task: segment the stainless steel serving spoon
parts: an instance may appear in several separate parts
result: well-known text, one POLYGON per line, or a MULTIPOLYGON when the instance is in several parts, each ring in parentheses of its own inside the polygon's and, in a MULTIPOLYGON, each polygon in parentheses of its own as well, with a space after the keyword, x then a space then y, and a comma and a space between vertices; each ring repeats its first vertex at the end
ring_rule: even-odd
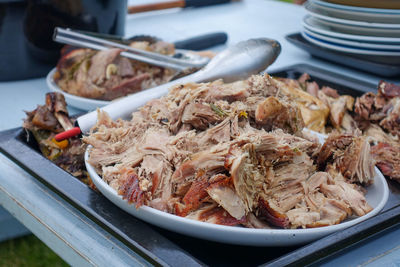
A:
MULTIPOLYGON (((206 82, 218 79, 222 79, 226 82, 230 82, 246 78, 253 74, 259 73, 264 70, 275 61, 281 51, 281 47, 278 41, 266 38, 258 38, 240 42, 225 50, 212 59, 204 68, 194 73, 162 85, 133 94, 113 102, 99 109, 105 111, 112 119, 127 118, 137 109, 145 104, 152 99, 158 98, 168 93, 168 89, 173 85, 191 82, 206 82)), ((81 132, 88 132, 97 120, 97 111, 92 111, 82 116, 78 117, 77 121, 81 132)), ((60 138, 56 137, 57 140, 61 140, 70 136, 66 134, 60 138)))

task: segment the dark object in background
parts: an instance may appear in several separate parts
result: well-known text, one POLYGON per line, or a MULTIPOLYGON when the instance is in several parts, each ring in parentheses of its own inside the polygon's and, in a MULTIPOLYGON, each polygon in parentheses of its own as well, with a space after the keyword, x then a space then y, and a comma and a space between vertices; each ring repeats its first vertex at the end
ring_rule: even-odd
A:
POLYGON ((181 49, 196 50, 194 51, 206 49, 213 46, 223 44, 227 42, 228 36, 225 32, 216 32, 214 33, 204 34, 183 40, 177 41, 174 42, 175 48, 180 49, 181 49))
POLYGON ((45 76, 55 65, 59 57, 59 51, 62 45, 54 42, 52 38, 54 27, 58 26, 110 34, 123 35, 125 26, 125 18, 127 10, 127 0, 29 0, 25 1, 21 0, 0 0, 0 81, 5 81, 38 77, 45 76))
POLYGON ((128 7, 128 13, 131 14, 150 11, 167 9, 172 8, 177 8, 198 7, 202 7, 211 5, 222 4, 237 1, 241 1, 239 0, 175 0, 171 1, 168 1, 164 2, 154 3, 138 5, 133 5, 128 7))

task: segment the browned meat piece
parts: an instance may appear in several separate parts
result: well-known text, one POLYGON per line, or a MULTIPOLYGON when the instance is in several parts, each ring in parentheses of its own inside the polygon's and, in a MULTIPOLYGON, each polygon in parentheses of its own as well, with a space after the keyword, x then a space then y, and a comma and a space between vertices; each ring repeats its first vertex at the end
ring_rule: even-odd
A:
POLYGON ((102 94, 101 99, 107 100, 111 100, 142 90, 142 82, 150 78, 149 74, 143 73, 145 74, 140 74, 134 77, 127 78, 121 81, 115 81, 117 82, 112 81, 112 85, 105 90, 103 96, 102 94))
MULTIPOLYGON (((315 172, 307 181, 302 184, 304 188, 305 195, 305 199, 308 206, 314 212, 318 212, 320 217, 313 217, 317 219, 306 226, 309 227, 316 227, 332 225, 337 224, 344 220, 346 217, 351 215, 352 213, 347 204, 342 201, 344 200, 338 200, 329 198, 324 194, 322 192, 321 188, 329 182, 327 181, 332 179, 327 172, 315 172)), ((298 211, 297 215, 300 215, 298 211)))
POLYGON ((345 181, 338 180, 334 180, 334 184, 321 184, 321 191, 329 197, 335 199, 343 201, 351 208, 353 212, 359 216, 364 215, 372 210, 372 208, 367 202, 365 198, 361 192, 356 189, 357 187, 353 184, 351 184, 345 181))
POLYGON ((344 151, 344 155, 337 158, 336 165, 337 167, 344 176, 350 179, 350 181, 368 184, 373 183, 373 178, 375 174, 374 168, 375 162, 372 157, 370 153, 370 146, 365 137, 359 137, 354 139, 351 145, 344 151))
POLYGON ((285 85, 279 83, 274 85, 280 89, 270 95, 275 96, 283 96, 292 102, 295 102, 300 110, 305 126, 311 130, 320 132, 324 132, 324 128, 329 114, 329 109, 327 105, 322 101, 318 97, 317 93, 319 88, 317 84, 313 82, 309 82, 303 83, 295 81, 291 79, 284 79, 285 85))
POLYGON ((400 136, 400 91, 400 87, 393 84, 390 84, 382 81, 379 85, 377 94, 371 93, 367 93, 356 100, 355 111, 359 118, 359 123, 363 129, 364 128, 368 127, 368 123, 372 123, 380 125, 384 130, 395 136, 400 136))
POLYGON ((390 102, 390 108, 386 114, 387 114, 385 118, 383 118, 379 124, 383 128, 390 133, 395 136, 399 136, 400 138, 400 97, 395 97, 397 98, 393 98, 390 102))
POLYGON ((46 93, 46 106, 38 106, 35 110, 30 112, 26 112, 28 118, 24 122, 24 127, 31 130, 38 130, 34 128, 36 127, 39 129, 46 130, 57 133, 64 130, 70 129, 73 125, 71 121, 68 116, 68 112, 66 106, 65 100, 63 95, 59 93, 46 93))
POLYGON ((240 198, 244 201, 246 209, 246 213, 253 210, 257 205, 257 203, 264 181, 265 174, 262 168, 258 165, 258 161, 252 144, 246 144, 243 148, 243 152, 239 152, 240 154, 235 156, 235 157, 232 161, 229 172, 230 172, 236 192, 240 198))
POLYGON ((63 95, 58 93, 47 93, 46 96, 46 106, 49 110, 51 112, 63 113, 68 115, 67 106, 65 99, 63 95))
POLYGON ((224 208, 230 215, 238 220, 242 220, 245 215, 245 208, 243 202, 235 193, 231 178, 222 174, 218 174, 209 179, 205 176, 198 177, 195 181, 193 181, 188 191, 182 199, 182 203, 175 203, 175 215, 184 216, 193 211, 199 209, 203 203, 210 201, 210 198, 216 202, 220 206, 224 208))
POLYGON ((145 204, 146 198, 146 191, 141 188, 140 184, 140 180, 134 169, 125 168, 121 170, 121 185, 118 190, 118 193, 123 196, 123 198, 127 200, 130 203, 135 203, 137 208, 144 204, 145 204))
POLYGON ((282 228, 288 228, 290 225, 289 219, 286 214, 280 211, 278 207, 272 204, 267 200, 260 199, 258 204, 261 217, 271 224, 282 228))
MULTIPOLYGON (((113 49, 105 50, 97 52, 91 59, 91 64, 88 70, 88 79, 93 83, 97 85, 101 85, 105 80, 110 78, 111 75, 116 73, 117 71, 116 65, 111 65, 117 58, 122 51, 122 49, 118 49, 113 49)), ((131 71, 130 75, 133 75, 132 67, 130 65, 131 71)))
POLYGON ((399 165, 400 157, 400 145, 394 142, 388 143, 380 142, 378 145, 372 146, 371 151, 376 161, 376 165, 382 172, 386 176, 397 181, 400 181, 400 163, 399 165))
POLYGON ((257 108, 255 114, 256 123, 260 125, 268 131, 277 128, 282 129, 286 132, 293 134, 299 134, 302 130, 304 126, 304 122, 300 111, 296 105, 279 101, 276 97, 270 96, 263 101, 257 105, 257 108))
POLYGON ((348 95, 336 96, 332 89, 328 87, 323 87, 326 89, 318 92, 318 96, 329 108, 329 115, 330 121, 335 128, 339 130, 343 128, 351 131, 355 130, 353 125, 352 120, 348 112, 353 110, 354 98, 348 95))
POLYGON ((209 196, 206 190, 209 185, 208 178, 206 175, 205 177, 201 171, 191 183, 189 188, 182 199, 182 203, 175 203, 175 214, 179 216, 185 217, 191 212, 200 208, 204 201, 206 201, 209 196))
POLYGON ((334 101, 330 106, 330 115, 331 121, 333 125, 335 128, 339 128, 342 124, 342 121, 344 116, 346 112, 346 99, 342 98, 338 98, 338 101, 334 101))
POLYGON ((394 84, 381 81, 378 86, 379 93, 385 97, 391 98, 396 97, 400 97, 400 86, 394 84))
MULTIPOLYGON (((118 49, 112 49, 99 52, 90 59, 90 65, 86 70, 84 65, 79 68, 75 74, 76 78, 76 87, 74 93, 85 97, 110 100, 141 90, 143 81, 150 78, 150 74, 146 73, 139 74, 135 74, 131 64, 127 58, 118 57, 122 50, 118 49)), ((74 90, 72 85, 75 81, 71 81, 69 91, 74 90)))
POLYGON ((378 125, 370 123, 367 127, 363 129, 363 134, 369 138, 370 142, 370 143, 375 145, 381 142, 386 143, 398 142, 397 138, 387 133, 378 125))
POLYGON ((335 159, 335 155, 334 155, 336 150, 343 151, 351 144, 353 139, 353 135, 351 134, 331 134, 325 141, 323 145, 320 150, 317 160, 317 164, 319 165, 319 169, 325 169, 325 168, 327 164, 335 159))
POLYGON ((330 87, 326 86, 325 86, 323 87, 322 87, 321 91, 326 95, 333 98, 338 98, 341 96, 336 92, 338 91, 330 87))
POLYGON ((317 227, 333 225, 338 224, 352 214, 351 210, 348 206, 343 200, 339 200, 327 198, 323 206, 321 206, 319 211, 320 215, 320 220, 309 226, 310 227, 317 227))
POLYGON ((245 204, 241 198, 237 194, 233 185, 232 178, 226 176, 224 177, 220 177, 219 181, 211 183, 206 189, 208 194, 218 205, 222 207, 233 217, 239 220, 243 219, 246 214, 245 204))
POLYGON ((370 153, 370 146, 367 140, 364 136, 358 136, 350 134, 331 134, 327 139, 321 149, 317 161, 319 165, 322 169, 327 165, 333 164, 342 174, 352 182, 356 182, 364 184, 369 184, 373 183, 373 178, 375 174, 374 169, 374 160, 370 153))
POLYGON ((362 97, 357 98, 354 111, 359 115, 362 119, 370 121, 379 121, 384 118, 387 114, 386 113, 389 109, 390 104, 384 97, 380 95, 376 95, 372 92, 368 92, 361 96, 362 97))
POLYGON ((241 219, 243 220, 238 220, 233 217, 221 207, 219 207, 215 204, 210 204, 208 205, 203 207, 189 214, 186 218, 211 223, 222 225, 233 226, 245 223, 246 222, 246 218, 241 219))
POLYGON ((263 220, 262 220, 254 215, 254 213, 249 213, 245 222, 241 223, 246 227, 250 228, 263 229, 271 229, 272 227, 263 220))
POLYGON ((191 124, 194 128, 202 130, 204 130, 208 128, 210 124, 214 124, 217 122, 221 121, 221 116, 217 115, 215 111, 213 111, 209 104, 203 103, 191 103, 185 107, 182 117, 182 122, 185 123, 191 124))
POLYGON ((163 211, 171 212, 173 208, 172 206, 174 202, 173 200, 172 191, 171 179, 173 171, 170 163, 161 155, 155 155, 149 154, 144 157, 139 169, 138 170, 138 174, 142 177, 147 177, 149 182, 148 185, 150 191, 152 195, 152 198, 148 205, 163 211))
POLYGON ((368 92, 361 96, 362 97, 357 98, 355 106, 355 111, 362 119, 369 120, 370 118, 370 114, 373 113, 373 107, 375 96, 375 94, 371 92, 368 92))
POLYGON ((266 180, 268 184, 264 190, 264 194, 261 195, 258 208, 265 219, 272 224, 281 227, 288 228, 292 227, 296 228, 298 227, 289 216, 289 212, 297 207, 304 198, 304 190, 302 185, 313 172, 313 162, 306 154, 298 153, 300 154, 292 158, 293 162, 277 166, 269 170, 266 180))
POLYGON ((341 124, 341 129, 342 127, 343 132, 356 132, 358 129, 359 131, 359 123, 358 125, 356 121, 347 111, 343 116, 341 124))
POLYGON ((199 146, 200 149, 204 149, 208 148, 213 145, 221 143, 230 141, 231 139, 231 122, 230 118, 226 118, 225 120, 211 128, 210 128, 203 132, 198 134, 197 137, 197 142, 199 146))
POLYGON ((207 93, 204 97, 206 101, 210 101, 224 100, 230 102, 238 101, 242 101, 246 99, 250 94, 248 87, 243 81, 240 81, 229 84, 225 84, 220 81, 215 81, 212 85, 206 92, 207 93))
MULTIPOLYGON (((245 144, 239 142, 235 144, 236 148, 231 147, 230 154, 228 154, 225 166, 229 169, 237 195, 244 201, 246 209, 246 214, 257 210, 262 216, 266 220, 272 224, 281 227, 289 227, 290 223, 285 213, 295 207, 303 198, 303 189, 300 183, 307 179, 313 170, 312 161, 302 150, 307 150, 308 146, 301 145, 300 138, 292 136, 292 140, 288 139, 290 135, 286 135, 281 132, 261 135, 254 139, 250 136, 241 142, 247 140, 253 142, 245 144)), ((303 142, 313 144, 305 139, 303 142)))
POLYGON ((308 82, 306 86, 306 92, 315 97, 318 97, 319 86, 318 85, 316 82, 308 82))
POLYGON ((56 118, 53 113, 48 110, 45 106, 38 106, 37 109, 32 112, 32 116, 27 115, 32 118, 31 123, 41 129, 43 129, 55 132, 61 132, 62 130, 56 118))
POLYGON ((308 73, 304 73, 298 78, 298 82, 303 83, 304 83, 309 80, 310 80, 310 77, 308 73))
POLYGON ((50 112, 54 114, 58 121, 60 123, 64 130, 68 130, 74 127, 68 116, 67 106, 64 98, 62 94, 56 93, 47 93, 46 96, 46 106, 49 110, 50 112))
POLYGON ((193 155, 191 160, 188 160, 179 166, 177 166, 175 171, 172 177, 172 182, 175 189, 174 193, 179 196, 184 196, 187 192, 196 176, 199 177, 198 171, 203 175, 207 175, 210 177, 215 174, 224 171, 224 165, 226 150, 220 151, 203 151, 193 155))
POLYGON ((83 156, 86 149, 86 145, 83 145, 79 137, 71 138, 67 141, 64 141, 60 143, 55 141, 54 138, 56 134, 73 125, 73 121, 69 118, 64 96, 60 93, 46 93, 46 105, 38 106, 34 111, 26 112, 27 118, 24 120, 23 127, 31 132, 34 138, 37 142, 40 150, 45 157, 52 161, 57 165, 84 182, 94 189, 94 186, 87 174, 83 156))
POLYGON ((56 68, 57 68, 57 72, 55 74, 54 79, 57 83, 62 82, 61 84, 64 85, 63 80, 71 80, 74 75, 74 73, 80 66, 85 60, 93 56, 94 52, 92 51, 93 50, 80 48, 81 49, 74 49, 69 51, 65 54, 64 55, 63 53, 61 58, 58 62, 56 68))

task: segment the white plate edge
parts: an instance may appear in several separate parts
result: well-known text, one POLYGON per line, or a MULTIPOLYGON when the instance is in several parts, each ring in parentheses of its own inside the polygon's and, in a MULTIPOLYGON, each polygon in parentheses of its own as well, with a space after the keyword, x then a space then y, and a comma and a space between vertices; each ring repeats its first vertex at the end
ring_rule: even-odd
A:
POLYGON ((381 43, 400 43, 400 38, 379 37, 364 36, 360 35, 355 35, 340 33, 334 32, 319 28, 314 27, 313 25, 309 25, 306 21, 307 18, 312 17, 308 15, 303 18, 302 25, 310 30, 321 33, 326 35, 344 39, 355 40, 374 42, 381 43))
POLYGON ((315 8, 319 8, 321 7, 317 5, 313 6, 313 3, 309 2, 307 2, 304 6, 305 10, 311 15, 320 18, 320 19, 347 25, 365 27, 386 28, 400 29, 400 24, 388 23, 384 23, 370 22, 358 20, 353 20, 341 18, 338 18, 333 16, 329 16, 325 14, 316 13, 315 11, 309 9, 315 7, 315 8))
POLYGON ((307 28, 304 27, 303 30, 304 31, 309 35, 313 36, 313 35, 318 38, 323 40, 335 43, 340 44, 348 45, 357 48, 357 46, 362 49, 362 48, 366 48, 373 49, 375 48, 380 51, 383 50, 398 50, 400 53, 400 44, 398 45, 389 45, 374 43, 370 43, 355 41, 342 39, 340 38, 336 38, 318 33, 312 31, 307 28))
POLYGON ((364 50, 355 48, 351 48, 343 47, 338 45, 330 44, 320 41, 308 36, 307 34, 302 31, 301 34, 306 40, 319 46, 327 48, 333 50, 341 52, 344 52, 356 54, 370 55, 389 56, 400 56, 400 51, 394 53, 382 51, 378 51, 364 50))
POLYGON ((373 8, 364 7, 341 5, 342 4, 331 3, 319 0, 307 0, 317 5, 328 7, 336 9, 362 13, 369 13, 376 14, 376 13, 384 15, 400 15, 400 10, 393 9, 373 8))

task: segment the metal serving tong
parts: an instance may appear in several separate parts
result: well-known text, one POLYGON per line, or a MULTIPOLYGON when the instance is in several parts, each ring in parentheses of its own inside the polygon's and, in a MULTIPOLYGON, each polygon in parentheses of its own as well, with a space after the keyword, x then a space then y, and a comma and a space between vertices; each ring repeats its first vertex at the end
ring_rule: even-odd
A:
MULTIPOLYGON (((53 38, 54 41, 75 46, 88 48, 96 50, 106 50, 112 48, 119 48, 125 50, 119 55, 132 59, 153 65, 176 70, 180 72, 189 69, 200 69, 208 63, 209 59, 193 54, 177 58, 134 48, 124 44, 92 36, 71 30, 58 27, 56 27, 54 31, 53 38)), ((180 51, 181 55, 182 51, 180 51)))

